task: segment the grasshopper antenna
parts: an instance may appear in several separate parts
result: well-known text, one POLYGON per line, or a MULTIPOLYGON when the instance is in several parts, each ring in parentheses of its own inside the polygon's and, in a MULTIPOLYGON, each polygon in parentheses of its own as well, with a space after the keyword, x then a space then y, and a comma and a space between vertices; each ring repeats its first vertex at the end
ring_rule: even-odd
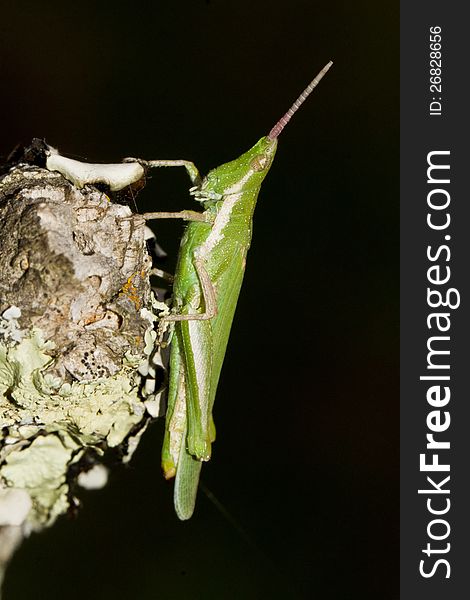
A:
POLYGON ((276 123, 267 136, 271 141, 277 138, 295 113, 300 107, 318 84, 333 64, 331 60, 316 76, 301 94, 281 119, 276 123))

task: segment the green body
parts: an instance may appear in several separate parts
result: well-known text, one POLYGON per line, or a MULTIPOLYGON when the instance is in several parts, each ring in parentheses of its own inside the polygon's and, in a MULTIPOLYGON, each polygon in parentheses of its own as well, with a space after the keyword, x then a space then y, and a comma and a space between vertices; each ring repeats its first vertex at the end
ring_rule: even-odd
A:
MULTIPOLYGON (((242 156, 211 171, 201 184, 190 190, 204 206, 204 214, 185 211, 178 213, 148 213, 147 218, 175 218, 196 219, 188 225, 182 240, 173 291, 173 315, 163 319, 176 322, 170 357, 170 375, 165 437, 162 454, 162 465, 166 479, 176 476, 174 498, 177 515, 183 520, 190 518, 193 513, 202 461, 209 460, 215 432, 212 416, 212 409, 231 327, 244 273, 246 257, 251 241, 253 214, 261 185, 274 159, 278 137, 292 117, 332 65, 331 60, 317 75, 268 134, 242 156)), ((200 181, 198 171, 191 162, 182 160, 174 161, 159 160, 146 162, 150 167, 173 166, 184 166, 194 184, 200 181)))
POLYGON ((176 322, 170 353, 170 375, 165 437, 162 455, 162 466, 167 479, 176 475, 175 488, 175 508, 180 519, 188 519, 193 513, 202 461, 210 459, 211 445, 216 436, 212 418, 212 409, 231 327, 243 278, 246 258, 251 239, 253 214, 261 184, 272 163, 277 145, 277 140, 264 137, 254 147, 237 159, 211 171, 195 194, 202 203, 209 222, 191 222, 187 227, 182 240, 173 289, 173 311, 180 315, 204 314, 207 309, 200 278, 194 262, 199 259, 207 272, 215 295, 217 314, 206 320, 184 320, 176 322))

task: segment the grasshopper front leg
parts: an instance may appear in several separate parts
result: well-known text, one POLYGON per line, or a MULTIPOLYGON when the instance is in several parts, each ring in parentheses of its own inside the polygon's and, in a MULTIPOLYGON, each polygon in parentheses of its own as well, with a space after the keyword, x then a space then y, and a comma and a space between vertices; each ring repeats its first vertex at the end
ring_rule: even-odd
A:
POLYGON ((171 167, 176 167, 183 166, 186 170, 194 187, 200 187, 202 180, 197 168, 192 161, 182 159, 172 160, 146 160, 130 157, 123 159, 123 162, 128 163, 136 162, 148 168, 171 167))
POLYGON ((173 212, 166 212, 162 211, 146 213, 143 213, 142 216, 145 220, 168 219, 181 219, 186 221, 211 222, 211 219, 205 212, 201 213, 196 211, 188 210, 173 212))

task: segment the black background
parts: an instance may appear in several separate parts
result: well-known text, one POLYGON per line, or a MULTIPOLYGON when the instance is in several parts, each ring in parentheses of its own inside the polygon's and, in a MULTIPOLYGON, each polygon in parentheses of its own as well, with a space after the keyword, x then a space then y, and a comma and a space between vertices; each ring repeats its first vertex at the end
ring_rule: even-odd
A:
MULTIPOLYGON (((0 32, 1 118, 0 154, 7 154, 15 144, 39 135, 68 155, 93 162, 113 162, 125 156, 192 159, 203 172, 241 154, 266 133, 315 74, 331 58, 335 65, 281 137, 275 162, 262 190, 255 218, 254 239, 214 409, 218 435, 211 462, 203 467, 203 481, 231 516, 225 516, 201 492, 193 520, 181 524, 173 514, 171 485, 162 480, 159 465, 162 422, 148 430, 129 468, 114 471, 107 489, 82 495, 84 506, 76 521, 61 519, 50 531, 30 537, 17 554, 5 579, 5 599, 42 598, 234 599, 275 598, 397 598, 398 581, 398 2, 332 1, 326 3, 229 0, 186 0, 178 2, 100 3, 18 2, 2 9, 0 32)), ((191 208, 184 171, 157 172, 138 202, 142 211, 191 208)), ((159 224, 158 239, 170 256, 167 269, 172 270, 183 225, 171 222, 159 224)))

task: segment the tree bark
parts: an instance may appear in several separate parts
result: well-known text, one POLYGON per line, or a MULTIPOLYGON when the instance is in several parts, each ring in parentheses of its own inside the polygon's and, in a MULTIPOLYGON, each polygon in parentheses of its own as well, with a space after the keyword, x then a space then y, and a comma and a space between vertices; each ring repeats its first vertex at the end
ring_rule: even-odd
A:
POLYGON ((91 186, 78 189, 59 174, 36 165, 20 162, 0 177, 0 580, 6 564, 25 535, 53 524, 57 517, 78 504, 75 494, 76 483, 85 479, 83 475, 97 464, 108 449, 120 447, 124 460, 128 460, 149 420, 159 415, 159 395, 155 391, 155 377, 162 360, 154 350, 156 315, 163 305, 154 298, 149 279, 151 260, 146 248, 144 219, 123 205, 112 202, 106 194, 91 186))

